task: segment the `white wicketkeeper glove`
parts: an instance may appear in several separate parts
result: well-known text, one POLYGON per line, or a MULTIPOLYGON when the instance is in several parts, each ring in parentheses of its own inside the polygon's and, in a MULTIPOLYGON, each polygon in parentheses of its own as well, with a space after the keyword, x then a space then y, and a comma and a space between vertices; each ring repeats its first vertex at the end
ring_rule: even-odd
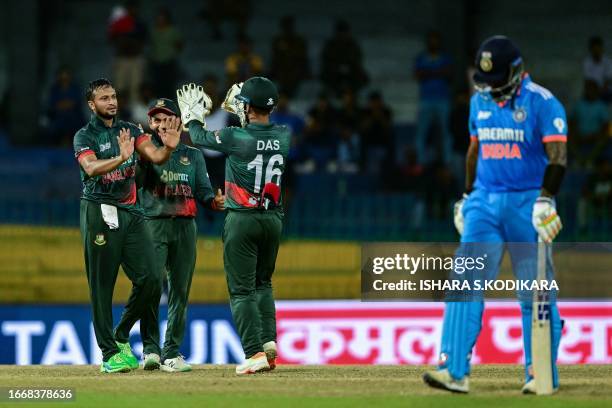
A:
POLYGON ((454 204, 454 224, 459 235, 462 235, 464 230, 464 220, 462 211, 465 200, 468 198, 468 194, 464 193, 461 199, 454 204))
POLYGON ((556 211, 553 199, 552 198, 540 196, 536 201, 533 208, 532 219, 532 223, 540 238, 545 242, 549 243, 553 241, 562 228, 561 220, 556 211))
POLYGON ((227 92, 224 102, 222 104, 222 109, 230 113, 236 114, 239 118, 243 127, 246 123, 246 114, 244 104, 245 103, 236 98, 240 93, 243 85, 243 82, 234 84, 227 92))
POLYGON ((187 130, 187 126, 190 121, 195 120, 201 123, 206 128, 205 116, 209 114, 212 108, 212 100, 204 91, 202 86, 196 86, 193 82, 177 90, 177 102, 181 113, 181 117, 185 130, 187 130))

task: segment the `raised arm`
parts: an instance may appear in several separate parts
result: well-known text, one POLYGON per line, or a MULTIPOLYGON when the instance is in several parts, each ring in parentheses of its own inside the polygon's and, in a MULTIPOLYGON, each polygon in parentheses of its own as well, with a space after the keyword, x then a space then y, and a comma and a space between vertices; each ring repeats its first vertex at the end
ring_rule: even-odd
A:
POLYGON ((117 138, 119 144, 120 152, 119 156, 109 159, 98 159, 93 151, 88 150, 89 153, 81 154, 78 158, 79 163, 87 175, 90 177, 98 176, 106 174, 118 168, 120 165, 131 157, 134 151, 134 140, 130 135, 130 130, 122 129, 119 136, 117 138))
POLYGON ((176 148, 180 140, 180 134, 181 122, 179 118, 171 117, 166 120, 159 128, 159 134, 164 145, 158 148, 149 138, 137 144, 136 149, 143 158, 155 164, 163 164, 169 159, 172 153, 176 148))

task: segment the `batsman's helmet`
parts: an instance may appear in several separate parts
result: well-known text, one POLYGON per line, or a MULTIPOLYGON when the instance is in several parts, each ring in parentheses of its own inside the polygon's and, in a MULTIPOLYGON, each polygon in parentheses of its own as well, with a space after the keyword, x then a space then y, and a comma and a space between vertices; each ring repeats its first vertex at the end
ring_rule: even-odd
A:
POLYGON ((475 62, 476 68, 473 78, 476 85, 476 90, 480 92, 484 97, 489 97, 498 102, 511 99, 520 84, 524 70, 523 60, 520 51, 510 39, 504 36, 498 35, 486 39, 481 45, 477 53, 475 62))
POLYGON ((271 111, 276 105, 278 103, 279 95, 277 88, 273 82, 264 77, 252 77, 245 81, 241 89, 240 94, 236 96, 237 99, 245 103, 258 108, 271 111))

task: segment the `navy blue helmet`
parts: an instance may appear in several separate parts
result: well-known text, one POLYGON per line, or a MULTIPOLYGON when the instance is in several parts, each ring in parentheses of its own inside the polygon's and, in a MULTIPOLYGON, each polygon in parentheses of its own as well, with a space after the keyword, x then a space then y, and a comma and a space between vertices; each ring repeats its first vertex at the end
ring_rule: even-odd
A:
POLYGON ((486 97, 490 97, 497 102, 501 102, 509 99, 513 96, 520 84, 524 70, 523 60, 520 51, 510 39, 504 36, 498 35, 486 39, 481 45, 476 55, 475 65, 477 69, 473 77, 477 90, 486 97))

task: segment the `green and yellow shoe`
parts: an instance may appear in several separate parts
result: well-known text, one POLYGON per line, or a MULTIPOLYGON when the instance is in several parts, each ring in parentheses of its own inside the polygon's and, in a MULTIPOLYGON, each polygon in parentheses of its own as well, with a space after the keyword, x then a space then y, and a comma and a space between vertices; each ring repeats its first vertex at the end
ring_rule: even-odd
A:
POLYGON ((123 355, 125 360, 129 365, 131 369, 138 369, 139 367, 139 363, 137 359, 132 352, 129 342, 125 343, 122 343, 116 342, 121 354, 123 355))
POLYGON ((107 361, 102 363, 100 368, 100 372, 103 373, 131 372, 131 366, 127 363, 123 354, 120 352, 114 355, 107 361))

